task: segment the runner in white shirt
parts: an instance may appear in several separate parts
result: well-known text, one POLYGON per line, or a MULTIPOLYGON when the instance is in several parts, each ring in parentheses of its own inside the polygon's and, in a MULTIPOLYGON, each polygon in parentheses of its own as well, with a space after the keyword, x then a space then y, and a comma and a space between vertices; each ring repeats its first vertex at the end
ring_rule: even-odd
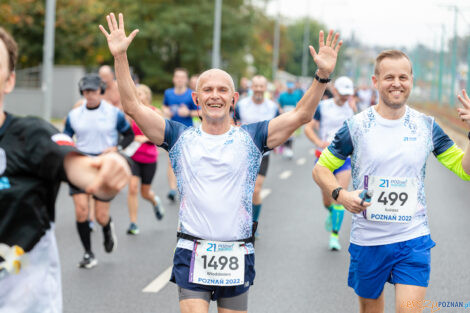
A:
MULTIPOLYGON (((432 152, 442 164, 465 180, 470 180, 470 150, 468 145, 465 153, 446 135, 433 118, 410 108, 406 104, 413 82, 412 67, 408 57, 402 51, 390 50, 380 53, 376 60, 375 72, 372 80, 380 95, 379 103, 348 120, 338 132, 332 144, 324 150, 314 170, 314 180, 339 203, 354 214, 352 225, 349 251, 351 256, 348 283, 359 297, 360 312, 384 312, 384 286, 386 282, 394 284, 397 304, 407 301, 423 302, 430 277, 430 250, 435 244, 430 236, 424 189, 426 159, 432 152), (343 164, 351 154, 353 186, 355 191, 349 192, 341 188, 332 172, 343 164), (363 188, 373 193, 370 203, 363 201, 360 196, 363 188)), ((459 98, 465 109, 458 109, 460 117, 470 124, 470 100, 464 92, 459 98)), ((405 312, 421 312, 421 308, 416 307, 405 312)), ((396 312, 404 312, 397 307, 396 312)))
POLYGON ((114 57, 117 80, 125 112, 134 119, 144 133, 152 142, 167 149, 178 181, 178 188, 181 195, 179 237, 174 257, 172 279, 178 286, 181 312, 208 312, 210 299, 218 301, 219 312, 246 312, 248 290, 254 279, 254 254, 252 230, 252 197, 260 161, 263 153, 283 143, 300 126, 310 121, 324 91, 327 79, 334 69, 338 52, 342 43, 338 41, 339 35, 330 30, 325 45, 323 31, 319 36, 320 47, 318 55, 311 46, 310 51, 318 68, 315 80, 295 109, 271 120, 236 127, 231 124, 230 109, 239 98, 230 75, 219 69, 212 69, 202 73, 198 80, 197 89, 192 95, 194 101, 200 108, 202 123, 200 127, 189 127, 177 122, 166 120, 139 102, 135 86, 131 79, 126 53, 128 47, 138 31, 134 30, 129 36, 125 36, 123 16, 119 13, 119 25, 112 13, 107 19, 110 33, 100 26, 107 39, 109 48, 114 57))
MULTIPOLYGON (((270 120, 279 115, 278 105, 272 100, 265 98, 265 94, 267 89, 267 80, 264 76, 259 75, 252 77, 252 84, 251 88, 253 93, 252 97, 246 97, 238 102, 235 111, 234 119, 244 125, 261 121, 270 120)), ((257 225, 262 206, 261 191, 267 172, 269 164, 269 152, 266 152, 263 156, 256 181, 253 196, 253 222, 257 225)), ((254 235, 258 236, 258 231, 256 231, 254 235)))
MULTIPOLYGON (((354 88, 352 80, 345 76, 342 76, 335 80, 334 87, 332 90, 334 97, 320 102, 313 119, 304 129, 306 135, 317 147, 316 153, 317 161, 322 152, 332 141, 336 133, 347 119, 353 116, 356 110, 355 104, 351 99, 354 93, 354 88)), ((329 244, 329 250, 336 251, 342 249, 338 239, 338 234, 342 224, 344 213, 344 207, 333 201, 330 194, 322 192, 323 203, 329 212, 325 225, 326 230, 330 233, 329 244)), ((351 167, 350 158, 348 158, 343 166, 334 171, 335 176, 342 187, 347 189, 349 185, 351 174, 351 167)))

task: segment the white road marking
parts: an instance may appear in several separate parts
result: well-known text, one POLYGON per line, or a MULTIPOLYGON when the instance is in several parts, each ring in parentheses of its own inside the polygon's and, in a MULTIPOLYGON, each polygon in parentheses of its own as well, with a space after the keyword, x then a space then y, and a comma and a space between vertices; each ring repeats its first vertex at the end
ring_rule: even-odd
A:
POLYGON ((271 192, 271 189, 262 189, 260 193, 260 196, 262 200, 266 198, 271 192))
POLYGON ((286 179, 290 177, 292 173, 292 171, 288 170, 287 170, 283 172, 279 175, 280 180, 281 179, 286 179))
POLYGON ((302 165, 306 163, 306 158, 301 158, 297 160, 297 165, 302 165))
POLYGON ((311 155, 315 155, 315 149, 313 148, 309 150, 309 152, 311 155))
POLYGON ((171 278, 172 266, 168 268, 158 276, 148 285, 142 290, 142 292, 151 293, 157 293, 162 289, 164 288, 171 278))

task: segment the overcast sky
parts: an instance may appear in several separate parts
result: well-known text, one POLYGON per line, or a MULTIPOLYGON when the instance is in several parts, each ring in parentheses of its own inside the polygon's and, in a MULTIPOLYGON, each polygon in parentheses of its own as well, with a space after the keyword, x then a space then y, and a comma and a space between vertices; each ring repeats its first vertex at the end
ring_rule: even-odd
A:
POLYGON ((454 11, 444 6, 457 5, 460 9, 458 16, 458 35, 467 35, 470 31, 470 1, 466 0, 395 0, 391 1, 377 0, 271 0, 267 8, 268 15, 276 15, 279 10, 283 16, 294 18, 304 17, 307 12, 310 17, 323 21, 328 27, 340 30, 342 34, 348 38, 353 31, 356 37, 362 42, 367 44, 384 46, 389 48, 412 47, 417 43, 425 44, 431 48, 439 47, 442 31, 441 24, 445 26, 446 41, 453 36, 454 11))

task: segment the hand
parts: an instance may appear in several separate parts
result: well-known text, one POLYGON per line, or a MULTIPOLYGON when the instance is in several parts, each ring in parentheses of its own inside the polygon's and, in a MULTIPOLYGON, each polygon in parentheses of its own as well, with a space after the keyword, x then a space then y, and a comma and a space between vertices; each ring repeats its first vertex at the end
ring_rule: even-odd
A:
POLYGON ((146 136, 140 135, 138 135, 134 137, 134 141, 141 143, 144 143, 148 141, 148 138, 146 136))
POLYGON ((463 107, 464 108, 457 108, 457 110, 459 114, 460 119, 470 125, 470 99, 465 89, 463 90, 462 91, 462 95, 458 95, 458 100, 462 103, 463 107))
POLYGON ((178 108, 178 112, 177 110, 179 116, 182 117, 186 117, 190 116, 190 112, 188 108, 184 105, 183 104, 178 108))
POLYGON ((119 26, 116 20, 114 13, 110 13, 112 14, 106 16, 110 33, 107 32, 105 28, 101 25, 98 26, 102 32, 106 37, 111 54, 115 57, 126 53, 127 49, 132 41, 139 31, 138 29, 132 31, 130 35, 126 36, 124 28, 124 22, 122 13, 119 13, 119 26))
POLYGON ((321 149, 326 149, 330 144, 330 143, 326 141, 322 141, 321 145, 320 146, 321 149))
POLYGON ((104 199, 110 198, 117 194, 129 181, 131 174, 129 167, 125 159, 117 153, 107 153, 94 158, 91 163, 91 166, 97 169, 98 173, 92 183, 86 188, 86 192, 97 196, 104 199))
POLYGON ((104 154, 112 152, 117 152, 117 148, 115 145, 114 147, 110 147, 106 149, 101 153, 104 154))
POLYGON ((339 35, 340 34, 336 33, 333 38, 333 30, 330 30, 326 40, 326 45, 324 42, 324 35, 323 31, 320 31, 319 36, 319 49, 318 54, 312 46, 309 46, 310 52, 318 68, 318 74, 320 78, 327 78, 333 71, 335 67, 338 53, 342 44, 342 40, 338 42, 339 35))
POLYGON ((361 190, 357 190, 350 192, 344 189, 342 189, 339 194, 339 196, 337 200, 337 202, 343 205, 346 209, 352 213, 360 213, 366 209, 367 207, 371 205, 371 203, 367 202, 364 201, 362 207, 361 204, 362 200, 359 195, 363 191, 361 190))

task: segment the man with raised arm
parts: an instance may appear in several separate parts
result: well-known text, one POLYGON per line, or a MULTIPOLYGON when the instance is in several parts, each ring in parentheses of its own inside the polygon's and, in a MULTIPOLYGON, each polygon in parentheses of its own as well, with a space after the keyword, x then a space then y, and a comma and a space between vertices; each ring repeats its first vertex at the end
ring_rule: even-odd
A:
MULTIPOLYGON (((422 312, 422 307, 406 308, 400 306, 405 302, 422 303, 429 283, 431 260, 430 249, 435 246, 430 234, 424 188, 425 170, 427 157, 433 153, 441 163, 464 180, 470 180, 470 146, 463 152, 443 131, 431 116, 427 116, 411 108, 406 104, 413 85, 413 76, 411 63, 407 55, 397 50, 386 50, 377 56, 372 80, 380 95, 379 103, 347 120, 338 131, 333 141, 322 153, 313 173, 314 179, 324 191, 353 214, 349 250, 350 258, 348 285, 354 289, 359 298, 360 312, 384 312, 384 284, 388 282, 395 285, 396 312, 422 312), (349 192, 341 187, 333 172, 342 166, 351 155, 353 185, 354 191, 349 192), (372 197, 367 199, 360 189, 366 189, 372 197)), ((470 124, 470 100, 464 91, 459 98, 465 108, 458 109, 460 117, 470 124)))
POLYGON ((93 158, 83 155, 73 146, 73 142, 69 136, 62 134, 50 124, 41 119, 32 117, 18 117, 4 111, 3 106, 4 96, 13 90, 15 83, 15 67, 17 55, 17 46, 15 40, 0 26, 0 257, 0 311, 20 313, 41 312, 62 312, 62 294, 59 256, 54 232, 55 204, 61 181, 66 181, 104 200, 109 200, 126 185, 131 173, 125 159, 114 152, 93 158))
POLYGON ((315 80, 295 109, 271 120, 235 127, 231 124, 230 109, 239 98, 230 75, 219 69, 213 69, 203 72, 198 80, 196 91, 192 93, 192 98, 201 108, 202 124, 199 128, 189 127, 177 122, 166 120, 139 102, 136 89, 130 75, 126 51, 139 30, 134 30, 129 36, 125 35, 123 16, 119 13, 119 25, 114 15, 110 13, 107 17, 109 33, 100 25, 101 30, 107 39, 109 48, 115 59, 116 75, 124 111, 134 119, 146 136, 156 144, 168 150, 177 179, 181 197, 177 248, 174 255, 174 262, 171 280, 178 285, 181 312, 208 312, 210 300, 217 300, 220 312, 247 312, 248 290, 254 279, 254 252, 252 232, 252 197, 259 166, 263 153, 283 143, 297 128, 311 120, 336 63, 337 55, 342 42, 338 42, 339 35, 330 30, 325 43, 323 32, 320 32, 318 53, 310 46, 310 51, 318 68, 315 80))

